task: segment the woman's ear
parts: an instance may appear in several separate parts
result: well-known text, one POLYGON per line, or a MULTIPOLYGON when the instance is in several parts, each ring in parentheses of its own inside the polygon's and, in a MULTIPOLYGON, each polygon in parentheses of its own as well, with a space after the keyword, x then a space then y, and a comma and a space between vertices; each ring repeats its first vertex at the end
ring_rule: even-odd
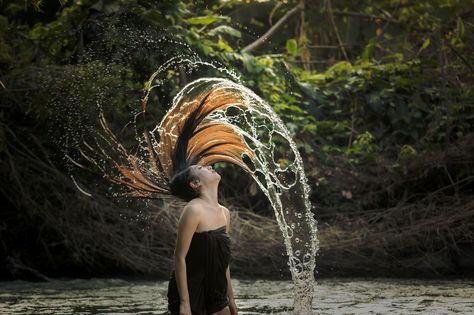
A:
POLYGON ((201 185, 200 181, 195 179, 196 180, 192 180, 189 184, 191 187, 192 188, 196 190, 197 189, 201 186, 201 185))

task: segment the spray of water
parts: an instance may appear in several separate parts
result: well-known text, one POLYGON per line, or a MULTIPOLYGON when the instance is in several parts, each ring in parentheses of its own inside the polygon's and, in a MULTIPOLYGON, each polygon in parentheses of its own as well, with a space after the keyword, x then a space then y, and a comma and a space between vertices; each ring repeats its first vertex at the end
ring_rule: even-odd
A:
MULTIPOLYGON (((311 311, 314 283, 315 256, 318 249, 317 228, 311 209, 309 198, 309 189, 304 172, 303 163, 295 143, 285 125, 269 105, 252 91, 242 85, 226 79, 218 78, 201 78, 186 85, 175 97, 169 113, 176 111, 176 106, 180 106, 179 112, 186 112, 192 103, 185 100, 193 100, 193 94, 204 93, 211 91, 217 94, 232 94, 234 98, 234 103, 226 106, 221 110, 214 111, 205 120, 230 126, 244 139, 247 145, 255 154, 251 157, 242 157, 247 164, 247 170, 270 201, 283 236, 289 260, 289 266, 295 286, 294 297, 294 314, 309 314, 311 311)), ((158 148, 159 146, 158 135, 162 129, 161 123, 150 132, 158 148)), ((149 81, 155 80, 156 72, 149 81)), ((176 137, 176 133, 167 136, 176 137)), ((149 93, 153 87, 150 83, 150 87, 149 93)))
MULTIPOLYGON (((236 73, 216 63, 203 62, 195 53, 184 56, 177 55, 170 58, 153 73, 145 85, 146 93, 142 103, 142 110, 135 113, 127 128, 133 128, 137 144, 132 152, 128 151, 108 126, 103 109, 106 100, 99 90, 96 101, 102 133, 95 128, 86 133, 93 136, 88 138, 83 135, 72 135, 81 158, 95 164, 107 178, 119 184, 124 184, 123 177, 132 174, 138 181, 125 181, 129 188, 139 188, 140 192, 145 194, 149 191, 159 191, 161 187, 154 185, 164 178, 156 178, 160 171, 152 160, 160 153, 163 136, 176 138, 178 130, 170 129, 163 133, 163 122, 170 113, 182 113, 192 106, 193 95, 213 91, 218 94, 227 93, 233 96, 233 104, 226 104, 206 117, 204 123, 218 123, 232 129, 246 143, 252 154, 241 156, 242 168, 250 174, 271 203, 284 240, 288 257, 288 263, 294 283, 294 315, 311 314, 314 283, 315 257, 318 250, 317 228, 309 198, 310 191, 305 175, 302 160, 295 143, 285 125, 269 105, 252 91, 239 83, 240 79, 236 73), (148 131, 140 129, 140 121, 145 119, 147 107, 154 106, 153 99, 148 102, 148 97, 166 81, 166 72, 172 68, 196 74, 205 73, 204 68, 232 80, 212 77, 197 79, 188 84, 174 97, 172 105, 160 124, 156 125, 148 131), (119 172, 118 176, 110 176, 111 170, 119 172), (146 179, 154 177, 155 181, 150 181, 146 179), (128 170, 123 165, 131 166, 128 170)), ((85 168, 80 162, 66 154, 66 158, 73 164, 81 168, 85 168)), ((90 195, 86 188, 73 178, 74 182, 82 193, 90 195)), ((118 191, 112 191, 112 196, 124 195, 118 191)), ((138 193, 135 197, 145 196, 138 193)))

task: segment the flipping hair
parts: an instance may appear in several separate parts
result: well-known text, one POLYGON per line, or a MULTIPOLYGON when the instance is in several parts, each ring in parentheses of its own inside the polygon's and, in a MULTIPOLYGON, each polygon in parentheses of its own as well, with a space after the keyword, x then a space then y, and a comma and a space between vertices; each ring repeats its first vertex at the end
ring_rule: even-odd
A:
POLYGON ((188 85, 182 90, 171 108, 163 118, 158 128, 159 142, 152 142, 153 136, 148 130, 144 131, 142 140, 144 144, 144 151, 135 154, 129 153, 108 127, 105 118, 101 114, 101 123, 104 133, 101 137, 106 147, 99 146, 99 150, 93 150, 91 146, 86 143, 86 147, 112 164, 114 169, 119 172, 111 172, 106 168, 82 151, 83 155, 101 169, 106 177, 113 182, 125 187, 127 191, 121 195, 132 197, 157 199, 162 194, 171 194, 188 201, 198 196, 189 184, 193 180, 197 178, 189 167, 193 165, 207 165, 219 162, 227 162, 235 164, 250 172, 249 168, 243 160, 244 155, 252 159, 256 156, 249 147, 237 127, 224 121, 212 120, 209 116, 217 110, 225 110, 231 106, 244 108, 248 106, 243 95, 224 80, 220 79, 214 81, 197 81, 188 85))

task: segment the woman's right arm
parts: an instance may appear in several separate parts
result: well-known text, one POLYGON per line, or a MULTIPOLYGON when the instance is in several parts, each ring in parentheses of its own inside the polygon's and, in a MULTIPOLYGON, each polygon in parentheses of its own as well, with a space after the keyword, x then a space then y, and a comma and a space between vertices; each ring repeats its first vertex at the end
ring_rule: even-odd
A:
POLYGON ((200 212, 195 206, 188 204, 184 208, 183 212, 181 215, 178 226, 178 232, 174 256, 174 263, 177 286, 180 297, 180 314, 191 314, 190 306, 189 293, 187 283, 186 263, 185 260, 193 235, 196 230, 200 220, 200 212))

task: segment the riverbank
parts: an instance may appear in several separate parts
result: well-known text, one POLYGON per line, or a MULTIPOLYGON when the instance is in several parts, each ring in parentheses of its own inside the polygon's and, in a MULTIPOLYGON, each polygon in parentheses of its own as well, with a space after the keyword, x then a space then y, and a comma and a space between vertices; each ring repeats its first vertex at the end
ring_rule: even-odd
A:
MULTIPOLYGON (((87 278, 94 277, 114 277, 125 275, 152 277, 165 280, 171 270, 177 223, 183 205, 173 198, 141 208, 139 216, 133 209, 120 208, 104 198, 89 199, 78 196, 77 207, 85 210, 79 215, 75 209, 65 207, 61 211, 37 213, 48 233, 33 237, 38 227, 24 225, 23 230, 31 229, 24 235, 26 242, 16 243, 18 255, 6 255, 0 268, 0 279, 7 280, 19 279, 37 281, 46 281, 50 278, 65 277, 87 278)), ((406 234, 387 231, 380 233, 380 227, 361 220, 352 222, 339 216, 339 222, 320 222, 317 230, 321 248, 317 257, 316 277, 352 277, 356 276, 377 277, 419 277, 428 278, 451 277, 464 277, 474 275, 474 249, 460 244, 456 251, 448 248, 425 252, 412 250, 413 242, 409 245, 404 238, 406 234), (398 247, 392 253, 385 244, 397 243, 398 247)), ((232 254, 231 269, 234 276, 241 277, 286 280, 292 279, 287 267, 287 258, 280 230, 273 218, 229 206, 231 213, 231 223, 232 254)), ((418 237, 424 235, 420 229, 418 237)), ((8 242, 9 238, 4 238, 3 242, 8 242)), ((426 228, 433 229, 433 225, 426 228)))

